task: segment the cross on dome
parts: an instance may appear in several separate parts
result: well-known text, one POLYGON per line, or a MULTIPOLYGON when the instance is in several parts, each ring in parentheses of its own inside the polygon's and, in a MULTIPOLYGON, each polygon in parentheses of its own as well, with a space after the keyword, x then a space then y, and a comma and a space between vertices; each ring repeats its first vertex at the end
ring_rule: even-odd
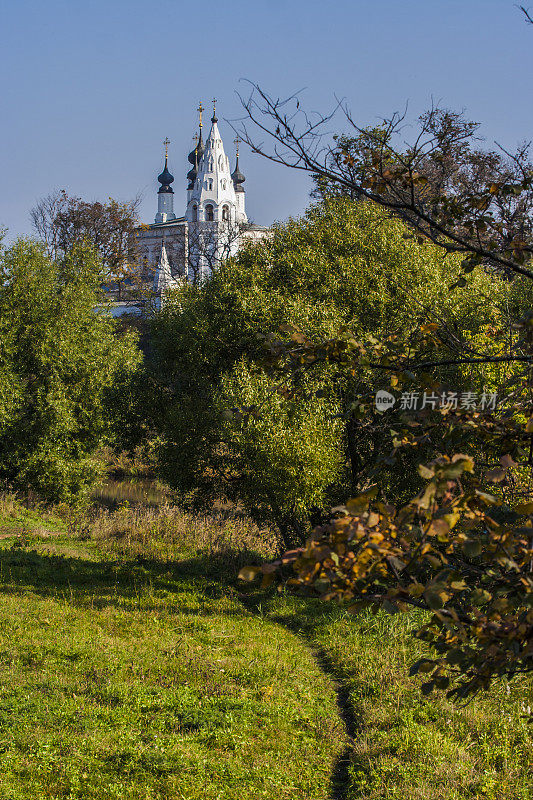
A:
POLYGON ((173 192, 171 185, 174 181, 174 177, 170 172, 168 168, 168 146, 170 142, 167 136, 163 143, 165 147, 165 158, 164 169, 158 177, 158 181, 161 185, 158 192, 161 194, 167 193, 172 194, 173 192))

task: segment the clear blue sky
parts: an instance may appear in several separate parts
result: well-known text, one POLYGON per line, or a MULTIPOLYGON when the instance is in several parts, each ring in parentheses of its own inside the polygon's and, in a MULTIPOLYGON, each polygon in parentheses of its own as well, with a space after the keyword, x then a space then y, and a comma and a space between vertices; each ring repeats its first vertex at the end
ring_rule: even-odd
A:
MULTIPOLYGON (((234 2, 163 0, 0 0, 0 99, 2 115, 0 130, 0 226, 8 226, 10 237, 30 231, 28 212, 37 199, 58 187, 87 199, 128 199, 143 192, 142 219, 151 222, 156 210, 156 177, 162 165, 162 139, 170 137, 177 214, 184 213, 186 156, 192 145, 198 101, 218 97, 218 113, 227 150, 232 155, 234 134, 224 121, 242 113, 235 91, 243 88, 242 77, 253 80, 278 97, 305 87, 302 102, 309 109, 328 110, 336 93, 346 98, 357 120, 368 125, 409 103, 413 116, 429 106, 433 98, 481 122, 484 135, 508 146, 533 136, 533 27, 527 27, 513 0, 305 0, 234 2)), ((266 224, 304 211, 311 185, 307 176, 277 167, 243 149, 240 164, 247 178, 247 211, 256 222, 266 224)))

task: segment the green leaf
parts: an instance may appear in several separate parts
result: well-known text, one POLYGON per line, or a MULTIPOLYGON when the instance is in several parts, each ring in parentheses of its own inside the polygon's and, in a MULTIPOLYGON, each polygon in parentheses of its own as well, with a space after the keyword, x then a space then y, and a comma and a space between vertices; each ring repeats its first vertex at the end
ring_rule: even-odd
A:
POLYGON ((460 648, 456 648, 449 650, 446 654, 445 658, 448 663, 453 665, 457 665, 463 662, 465 656, 460 648))
POLYGON ((491 593, 481 588, 476 588, 470 596, 470 601, 472 605, 476 606, 480 606, 484 605, 489 602, 492 598, 491 593))
POLYGON ((351 498, 347 501, 346 506, 348 513, 355 516, 359 514, 367 508, 371 500, 375 498, 378 492, 378 487, 375 485, 367 490, 357 497, 351 498))
POLYGON ((451 582, 450 587, 455 591, 463 591, 467 589, 468 589, 468 584, 463 580, 459 580, 461 581, 455 581, 451 582))
POLYGON ((464 542, 463 546, 463 550, 466 556, 470 558, 474 557, 479 556, 482 550, 482 546, 480 540, 470 538, 464 542))

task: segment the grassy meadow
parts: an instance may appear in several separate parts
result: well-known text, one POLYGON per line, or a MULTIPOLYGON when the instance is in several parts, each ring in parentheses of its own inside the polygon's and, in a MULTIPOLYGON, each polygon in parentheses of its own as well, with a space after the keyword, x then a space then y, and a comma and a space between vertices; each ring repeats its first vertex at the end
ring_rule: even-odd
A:
POLYGON ((408 678, 408 667, 424 646, 409 639, 410 618, 366 615, 352 619, 340 609, 270 591, 259 594, 235 580, 240 566, 275 552, 275 536, 246 520, 226 516, 194 517, 167 503, 153 508, 129 505, 92 511, 83 519, 34 507, 6 494, 0 502, 0 798, 9 800, 239 800, 245 797, 315 800, 462 800, 468 798, 523 800, 532 796, 533 733, 523 711, 533 703, 532 680, 497 686, 489 696, 457 708, 440 696, 420 697, 417 678, 408 678))

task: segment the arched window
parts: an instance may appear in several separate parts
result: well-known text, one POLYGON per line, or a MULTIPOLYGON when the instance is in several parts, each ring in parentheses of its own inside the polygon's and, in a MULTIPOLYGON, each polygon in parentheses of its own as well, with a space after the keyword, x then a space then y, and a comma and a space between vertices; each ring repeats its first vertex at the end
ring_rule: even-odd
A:
POLYGON ((213 205, 209 204, 205 206, 206 220, 206 221, 210 221, 208 222, 214 221, 214 210, 213 205))
POLYGON ((193 205, 192 214, 192 219, 195 223, 196 222, 198 221, 198 209, 197 205, 193 205))
POLYGON ((213 159, 210 159, 209 166, 209 171, 212 172, 213 172, 214 168, 214 164, 213 159))
POLYGON ((222 220, 225 221, 229 221, 229 207, 225 204, 222 208, 222 220))

